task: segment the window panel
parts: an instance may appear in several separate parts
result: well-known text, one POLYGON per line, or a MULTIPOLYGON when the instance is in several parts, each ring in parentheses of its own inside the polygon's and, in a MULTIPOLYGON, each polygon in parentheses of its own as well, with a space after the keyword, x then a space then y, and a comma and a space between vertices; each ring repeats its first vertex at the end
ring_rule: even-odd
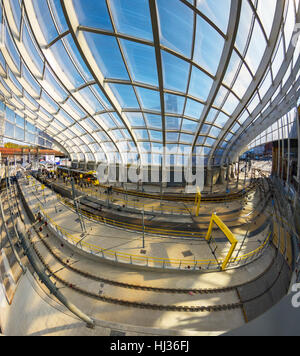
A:
POLYGON ((139 96, 141 103, 143 109, 148 110, 153 110, 160 111, 161 109, 160 100, 160 96, 159 92, 147 89, 146 88, 136 87, 136 90, 139 96))
POLYGON ((263 25, 265 31, 267 36, 269 37, 270 35, 276 8, 276 1, 270 0, 258 0, 257 12, 263 25))
POLYGON ((129 120, 130 123, 132 127, 144 127, 145 125, 144 119, 142 113, 138 113, 134 112, 130 113, 131 112, 127 112, 126 115, 129 120))
POLYGON ((162 141, 163 137, 162 136, 162 132, 160 131, 149 130, 150 138, 151 140, 158 141, 162 141))
POLYGON ((184 115, 187 116, 188 116, 199 119, 201 115, 203 110, 204 105, 200 103, 190 99, 187 99, 184 115))
POLYGON ((60 101, 64 101, 66 99, 67 95, 66 91, 64 90, 58 82, 57 80, 48 68, 46 65, 44 76, 44 81, 43 83, 46 89, 52 94, 60 101))
POLYGON ((166 135, 166 140, 169 142, 178 142, 179 137, 179 133, 173 132, 167 132, 166 135))
MULTIPOLYGON (((5 44, 12 59, 15 65, 19 70, 20 67, 20 58, 17 50, 15 46, 8 30, 5 25, 5 44)), ((2 29, 1 31, 3 31, 2 29)), ((2 35, 1 36, 2 38, 2 35)))
MULTIPOLYGON (((66 51, 64 46, 63 45, 62 41, 57 41, 57 42, 53 44, 50 48, 54 56, 55 60, 63 71, 69 80, 75 88, 78 87, 83 84, 84 81, 82 76, 79 73, 66 51)), ((52 64, 55 69, 56 65, 54 62, 54 59, 52 59, 53 63, 52 64)))
POLYGON ((252 10, 248 2, 249 1, 242 1, 242 6, 240 19, 239 26, 237 34, 236 45, 239 51, 242 53, 244 52, 246 44, 247 44, 247 38, 248 38, 251 26, 251 21, 254 15, 252 10))
POLYGON ((108 30, 113 30, 108 11, 105 1, 91 0, 88 1, 84 0, 73 0, 73 4, 75 8, 78 20, 80 25, 108 30))
POLYGON ((200 99, 201 100, 206 101, 206 100, 208 96, 213 82, 212 79, 205 74, 197 68, 193 67, 192 71, 190 84, 189 89, 189 94, 200 99))
POLYGON ((165 94, 165 111, 169 113, 181 114, 182 116, 184 105, 185 99, 184 97, 170 94, 165 94))
POLYGON ((122 108, 139 108, 139 105, 135 94, 132 86, 128 85, 118 84, 110 84, 110 86, 117 99, 119 103, 122 108))
POLYGON ((62 33, 68 30, 68 26, 62 10, 61 4, 60 0, 49 0, 49 2, 51 5, 52 10, 54 14, 56 21, 61 33, 62 33))
POLYGON ((117 126, 112 118, 109 114, 101 114, 103 115, 99 115, 95 116, 95 119, 100 125, 104 125, 106 129, 107 128, 110 128, 117 127, 117 126))
POLYGON ((195 135, 183 134, 183 132, 180 136, 180 142, 183 142, 191 144, 193 142, 194 136, 195 135))
POLYGON ((13 138, 14 138, 14 125, 6 121, 5 124, 5 136, 7 136, 13 138))
POLYGON ((10 5, 12 9, 13 15, 17 28, 19 28, 20 23, 21 19, 21 10, 20 6, 19 1, 14 0, 10 0, 10 5))
POLYGON ((182 128, 183 131, 186 131, 195 132, 198 126, 198 123, 197 122, 185 119, 183 119, 182 128))
POLYGON ((58 35, 58 33, 52 20, 49 8, 47 2, 48 1, 33 1, 33 5, 36 13, 36 16, 38 20, 44 37, 47 43, 49 43, 55 39, 58 35))
POLYGON ((267 45, 265 38, 259 24, 257 20, 256 19, 252 34, 250 42, 245 59, 246 62, 252 71, 253 74, 255 74, 259 66, 267 45))
POLYGON ((164 80, 164 84, 165 88, 173 90, 180 91, 185 93, 187 88, 187 83, 189 74, 190 66, 187 62, 180 59, 169 53, 162 51, 162 61, 164 80))
POLYGON ((207 70, 213 75, 215 75, 217 70, 222 53, 223 48, 224 44, 224 40, 218 32, 204 20, 199 16, 197 16, 196 40, 195 43, 194 61, 202 67, 207 70))
POLYGON ((148 125, 150 127, 162 129, 162 120, 160 115, 149 114, 145 114, 148 125))
POLYGON ((7 107, 6 108, 6 119, 10 121, 11 123, 15 123, 15 115, 14 111, 7 107))
POLYGON ((166 129, 169 130, 179 130, 180 128, 182 119, 177 117, 166 116, 166 129))
POLYGON ((100 111, 104 110, 104 108, 96 97, 91 90, 91 88, 90 87, 86 87, 82 89, 79 92, 88 108, 94 113, 100 111))
POLYGON ((73 39, 71 35, 68 35, 63 38, 63 42, 73 61, 74 61, 79 73, 88 81, 93 81, 94 79, 92 75, 86 65, 75 44, 73 39))
POLYGON ((93 56, 96 61, 99 68, 103 74, 105 78, 112 78, 129 80, 125 65, 122 58, 118 45, 117 41, 114 37, 105 35, 89 33, 85 33, 85 37, 90 48, 93 56))
POLYGON ((148 132, 149 131, 145 130, 135 129, 134 131, 138 139, 147 140, 149 139, 148 132))
POLYGON ((192 39, 193 33, 193 12, 189 8, 179 1, 175 0, 157 0, 158 15, 160 23, 160 33, 161 43, 166 46, 190 58, 191 54, 192 39))
POLYGON ((246 66, 243 64, 241 68, 238 76, 232 88, 233 91, 241 98, 243 97, 252 81, 252 79, 253 79, 248 70, 246 66))
POLYGON ((158 82, 156 64, 155 52, 154 47, 149 46, 130 41, 122 40, 121 43, 130 71, 133 80, 139 82, 148 84, 158 86, 158 82))
POLYGON ((26 25, 24 23, 23 28, 22 37, 23 43, 32 61, 33 61, 40 73, 42 73, 43 69, 43 61, 29 33, 26 25))
MULTIPOLYGON (((225 33, 227 32, 227 27, 229 19, 230 8, 231 2, 230 0, 221 0, 223 1, 215 0, 212 0, 208 1, 197 1, 197 8, 215 24, 225 33)), ((193 4, 193 1, 190 2, 193 4)))
POLYGON ((132 36, 146 39, 151 40, 153 39, 152 28, 148 0, 111 0, 110 5, 116 27, 117 31, 121 33, 127 34, 132 36))

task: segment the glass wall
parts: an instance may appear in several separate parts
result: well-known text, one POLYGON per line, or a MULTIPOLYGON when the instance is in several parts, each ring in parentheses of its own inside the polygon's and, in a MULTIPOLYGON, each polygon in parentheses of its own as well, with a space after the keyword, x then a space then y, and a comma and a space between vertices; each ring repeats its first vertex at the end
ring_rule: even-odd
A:
POLYGON ((48 148, 53 148, 53 141, 50 136, 39 129, 33 124, 28 121, 17 114, 7 106, 4 103, 0 102, 0 111, 3 116, 4 124, 3 136, 6 138, 15 140, 21 143, 25 143, 31 145, 36 145, 48 148))
POLYGON ((251 149, 258 146, 275 141, 291 138, 289 139, 297 139, 297 120, 296 122, 297 114, 296 109, 294 109, 286 115, 281 118, 266 130, 263 132, 254 140, 249 144, 248 148, 251 149))

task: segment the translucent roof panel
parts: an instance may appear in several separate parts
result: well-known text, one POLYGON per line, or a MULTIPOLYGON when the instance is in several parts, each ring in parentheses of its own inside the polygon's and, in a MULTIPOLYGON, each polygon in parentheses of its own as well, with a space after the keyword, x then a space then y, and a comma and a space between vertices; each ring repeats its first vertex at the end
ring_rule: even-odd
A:
MULTIPOLYGON (((299 75, 299 45, 293 31, 300 20, 298 1, 252 0, 235 1, 229 0, 56 0, 25 1, 11 0, 0 3, 1 30, 0 63, 0 98, 20 119, 30 122, 42 132, 50 135, 64 147, 73 159, 101 162, 105 160, 123 161, 126 152, 129 163, 140 157, 143 162, 160 162, 163 149, 174 149, 178 155, 183 149, 193 153, 203 146, 206 164, 222 164, 239 149, 250 131, 256 132, 261 127, 260 123, 271 118, 278 105, 291 97, 299 75)), ((18 124, 15 131, 21 137, 25 136, 18 124)), ((8 120, 8 131, 14 123, 8 120)), ((42 135, 36 142, 43 142, 42 135)))

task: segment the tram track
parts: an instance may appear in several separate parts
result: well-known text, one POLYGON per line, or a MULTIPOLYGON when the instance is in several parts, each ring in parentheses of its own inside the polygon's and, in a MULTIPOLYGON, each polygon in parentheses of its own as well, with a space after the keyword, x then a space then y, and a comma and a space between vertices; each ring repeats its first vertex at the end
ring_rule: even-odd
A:
POLYGON ((283 267, 283 263, 277 275, 271 283, 267 286, 265 290, 258 294, 257 297, 252 297, 248 299, 241 299, 239 290, 260 280, 272 267, 274 259, 270 264, 266 270, 252 280, 245 283, 223 288, 186 289, 170 288, 162 288, 121 282, 94 275, 90 273, 77 268, 67 263, 52 250, 50 246, 40 234, 38 226, 36 226, 35 231, 41 241, 48 251, 61 267, 65 268, 70 271, 87 279, 107 284, 127 290, 133 290, 135 293, 140 291, 164 294, 178 294, 206 296, 217 297, 222 300, 224 294, 232 292, 238 297, 239 301, 231 303, 205 306, 187 306, 145 303, 137 301, 133 301, 116 298, 106 295, 100 295, 79 286, 71 280, 64 279, 56 274, 45 260, 37 247, 37 243, 32 245, 41 262, 51 277, 64 286, 83 295, 105 302, 125 306, 145 309, 170 311, 177 312, 212 312, 239 309, 243 310, 246 303, 254 301, 270 291, 276 283, 280 276, 283 267))
MULTIPOLYGON (((151 193, 147 193, 140 191, 133 190, 129 190, 108 185, 99 183, 97 186, 105 190, 109 189, 113 192, 123 195, 124 194, 137 197, 150 199, 154 200, 171 201, 190 202, 194 202, 195 198, 195 194, 184 194, 180 193, 168 194, 163 193, 161 194, 151 193)), ((242 198, 255 188, 255 184, 251 183, 248 187, 233 193, 227 194, 218 193, 213 195, 208 194, 201 196, 201 201, 206 202, 225 202, 237 200, 242 198)), ((75 177, 79 182, 85 182, 84 176, 86 172, 78 170, 65 167, 59 167, 60 173, 62 175, 75 177)))
MULTIPOLYGON (((239 309, 243 312, 246 322, 247 316, 245 310, 245 306, 248 302, 252 302, 259 298, 270 291, 276 283, 280 276, 283 268, 284 262, 272 282, 268 284, 267 288, 257 294, 259 295, 246 299, 241 297, 240 290, 246 286, 255 283, 261 279, 272 267, 274 260, 270 263, 267 269, 251 281, 237 285, 224 288, 208 289, 188 289, 162 288, 150 286, 145 286, 121 282, 94 275, 70 265, 52 249, 50 244, 46 242, 39 230, 40 225, 35 224, 33 227, 38 238, 51 256, 58 262, 60 266, 70 271, 76 275, 80 275, 87 279, 107 284, 127 290, 142 291, 157 293, 172 294, 188 294, 192 293, 196 295, 207 295, 220 296, 225 293, 234 292, 239 300, 231 303, 212 305, 173 305, 152 303, 116 298, 109 295, 100 295, 83 287, 78 285, 72 281, 61 277, 55 272, 45 260, 36 243, 31 243, 36 254, 51 278, 55 279, 59 283, 75 292, 103 302, 123 306, 148 310, 153 310, 179 312, 210 312, 227 311, 239 309)), ((19 217, 23 220, 15 188, 13 194, 19 217)))
MULTIPOLYGON (((145 220, 143 228, 141 219, 139 216, 129 215, 124 216, 103 208, 99 212, 100 203, 89 201, 88 197, 83 196, 78 204, 80 208, 80 213, 86 218, 115 227, 130 231, 141 232, 143 231, 148 234, 164 236, 170 236, 196 239, 197 238, 204 239, 210 219, 208 214, 205 220, 196 220, 192 218, 190 222, 177 222, 174 226, 174 221, 170 221, 170 222, 159 219, 159 228, 156 226, 157 222, 154 218, 145 220), (176 231, 174 228, 176 225, 176 231)), ((269 202, 270 196, 266 193, 266 200, 263 205, 256 209, 251 210, 245 215, 241 215, 240 212, 245 210, 245 206, 242 210, 233 211, 232 215, 237 214, 236 219, 232 216, 230 217, 228 211, 222 219, 231 229, 240 229, 244 227, 247 231, 249 224, 253 224, 254 230, 259 230, 259 228, 265 226, 269 216, 264 216, 265 209, 269 202), (239 224, 235 224, 238 218, 239 224), (251 214, 252 216, 251 221, 249 218, 251 214)), ((76 210, 72 200, 60 192, 59 195, 61 202, 67 207, 74 211, 76 210)), ((254 185, 260 189, 260 182, 254 185)), ((219 216, 224 216, 221 212, 219 216)), ((214 227, 214 231, 218 228, 214 227)))

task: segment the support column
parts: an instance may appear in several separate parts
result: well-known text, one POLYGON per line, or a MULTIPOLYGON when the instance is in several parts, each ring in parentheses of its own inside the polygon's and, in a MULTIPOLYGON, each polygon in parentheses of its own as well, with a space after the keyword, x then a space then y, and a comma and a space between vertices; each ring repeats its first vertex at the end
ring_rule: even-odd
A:
POLYGON ((298 189, 298 196, 300 193, 300 120, 299 111, 297 107, 296 108, 296 119, 297 123, 298 141, 298 156, 297 171, 298 189))
POLYGON ((246 185, 246 181, 248 176, 247 166, 248 166, 247 162, 247 158, 245 162, 244 173, 244 189, 246 185))
POLYGON ((278 137, 278 160, 277 173, 277 177, 280 178, 280 169, 281 155, 281 151, 280 136, 279 121, 277 121, 278 137))
POLYGON ((290 182, 290 170, 291 150, 290 138, 289 123, 290 118, 288 114, 286 115, 287 119, 288 136, 288 148, 287 167, 287 171, 286 182, 288 186, 290 182))
POLYGON ((281 130, 282 136, 281 145, 282 149, 281 154, 281 175, 280 177, 282 182, 283 182, 284 174, 284 164, 285 158, 284 160, 285 152, 284 141, 283 120, 283 116, 281 119, 281 130))
POLYGON ((237 177, 237 183, 236 188, 240 187, 239 186, 240 174, 240 156, 238 159, 237 177))
POLYGON ((230 166, 231 165, 227 164, 226 173, 226 191, 228 194, 229 190, 229 182, 231 181, 230 174, 230 166))
POLYGON ((225 182, 226 172, 227 168, 226 166, 222 166, 221 168, 220 166, 220 173, 219 182, 220 184, 224 184, 225 182))
POLYGON ((234 165, 232 164, 230 164, 230 177, 231 179, 235 179, 234 165))
POLYGON ((207 167, 206 172, 206 180, 205 185, 208 187, 210 187, 210 191, 212 191, 213 181, 212 173, 212 169, 209 167, 207 167))
POLYGON ((297 205, 300 194, 300 117, 298 108, 295 105, 296 109, 296 116, 297 128, 298 148, 297 170, 297 187, 295 195, 293 204, 294 210, 294 220, 297 226, 297 221, 299 221, 299 219, 297 215, 297 205))

